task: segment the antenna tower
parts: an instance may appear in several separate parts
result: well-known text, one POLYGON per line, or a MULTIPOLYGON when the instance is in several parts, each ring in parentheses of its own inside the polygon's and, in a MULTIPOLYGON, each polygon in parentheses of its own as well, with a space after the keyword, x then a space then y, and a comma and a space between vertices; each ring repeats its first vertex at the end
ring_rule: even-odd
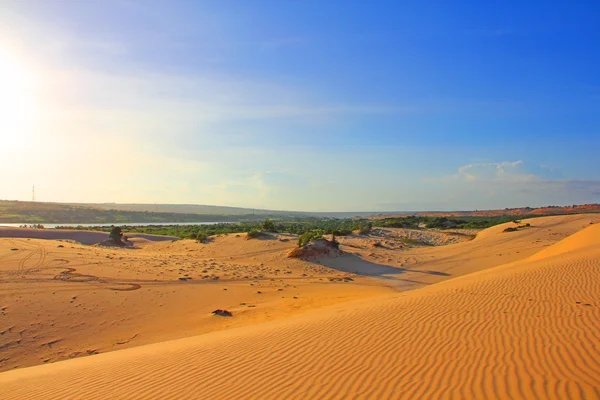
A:
POLYGON ((32 189, 32 202, 35 202, 35 186, 33 186, 32 189))

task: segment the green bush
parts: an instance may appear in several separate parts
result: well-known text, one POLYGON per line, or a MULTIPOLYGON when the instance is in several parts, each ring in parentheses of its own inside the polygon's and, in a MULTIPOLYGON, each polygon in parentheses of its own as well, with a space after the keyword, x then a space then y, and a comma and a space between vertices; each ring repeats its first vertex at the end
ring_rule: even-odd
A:
POLYGON ((510 227, 506 228, 503 232, 513 232, 518 231, 518 228, 516 227, 510 227))
POLYGON ((372 229, 372 223, 368 222, 367 223, 361 224, 359 227, 359 234, 364 235, 366 235, 370 233, 372 229))
POLYGON ((208 240, 209 236, 205 233, 201 232, 198 232, 196 235, 195 239, 200 243, 204 243, 208 240))
POLYGON ((318 231, 314 231, 310 232, 307 232, 301 235, 298 239, 298 247, 302 247, 308 244, 311 240, 320 239, 323 237, 322 232, 318 231))
POLYGON ((340 236, 340 237, 344 236, 348 236, 352 234, 352 230, 348 229, 343 229, 341 230, 335 230, 331 233, 335 236, 340 236))
POLYGON ((109 234, 110 239, 117 243, 121 242, 122 236, 123 236, 122 229, 119 227, 113 226, 109 234))
POLYGON ((248 232, 247 233, 247 238, 250 239, 258 238, 258 237, 262 236, 262 231, 261 231, 257 229, 253 229, 248 232))
POLYGON ((263 230, 269 232, 276 232, 276 228, 275 224, 272 219, 268 219, 263 222, 262 227, 263 230))

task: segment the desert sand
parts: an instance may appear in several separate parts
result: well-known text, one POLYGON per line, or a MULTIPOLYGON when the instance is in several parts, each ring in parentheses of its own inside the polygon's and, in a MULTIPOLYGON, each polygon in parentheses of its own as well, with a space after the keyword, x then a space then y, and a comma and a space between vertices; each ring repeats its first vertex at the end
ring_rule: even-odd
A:
MULTIPOLYGON (((376 231, 369 237, 342 238, 342 257, 304 261, 285 257, 296 242, 282 234, 260 240, 247 240, 241 235, 226 235, 204 245, 189 241, 154 241, 140 238, 134 249, 99 248, 71 242, 31 239, 0 239, 0 361, 0 395, 3 399, 260 398, 499 398, 600 398, 600 215, 587 215, 533 218, 532 227, 513 232, 502 232, 510 223, 481 231, 474 240, 461 240, 444 246, 408 245, 389 230, 376 231), (233 317, 220 317, 209 314, 216 307, 232 311, 233 317), (47 365, 7 370, 42 363, 47 365)), ((437 237, 421 237, 421 242, 443 240, 437 237)))

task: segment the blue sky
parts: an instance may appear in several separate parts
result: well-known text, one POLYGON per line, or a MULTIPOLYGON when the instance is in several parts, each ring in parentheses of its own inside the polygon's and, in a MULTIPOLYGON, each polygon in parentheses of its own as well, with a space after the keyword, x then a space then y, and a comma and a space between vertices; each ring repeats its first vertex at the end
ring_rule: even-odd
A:
POLYGON ((5 123, 0 122, 0 132, 10 155, 0 160, 0 169, 11 172, 0 190, 0 198, 28 200, 32 183, 36 185, 39 200, 189 203, 319 211, 451 210, 600 202, 600 44, 600 6, 599 2, 421 1, 135 1, 131 0, 83 1, 22 0, 3 3, 0 13, 0 82, 9 87, 0 97, 5 123))

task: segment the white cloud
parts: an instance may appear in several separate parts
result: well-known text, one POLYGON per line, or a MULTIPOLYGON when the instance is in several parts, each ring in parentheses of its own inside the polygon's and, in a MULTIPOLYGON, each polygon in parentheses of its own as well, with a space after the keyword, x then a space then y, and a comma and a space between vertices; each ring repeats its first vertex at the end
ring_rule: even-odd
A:
POLYGON ((436 178, 423 178, 425 182, 449 183, 456 182, 485 182, 500 181, 509 183, 524 182, 530 182, 540 178, 530 172, 525 164, 521 159, 517 161, 508 161, 484 163, 473 163, 462 166, 457 169, 457 173, 436 178))
POLYGON ((422 180, 436 190, 441 199, 437 208, 444 209, 477 209, 553 205, 580 204, 598 202, 600 198, 600 180, 555 179, 554 177, 562 175, 546 166, 530 166, 522 160, 468 164, 458 168, 456 173, 436 178, 427 178, 422 180))

